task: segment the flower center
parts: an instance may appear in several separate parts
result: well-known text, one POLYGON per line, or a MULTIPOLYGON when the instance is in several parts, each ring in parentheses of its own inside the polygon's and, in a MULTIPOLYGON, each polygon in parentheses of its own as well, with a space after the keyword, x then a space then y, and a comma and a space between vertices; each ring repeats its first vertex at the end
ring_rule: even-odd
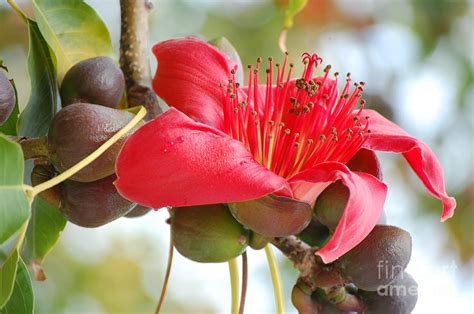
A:
POLYGON ((345 163, 360 149, 368 134, 368 117, 361 117, 361 113, 366 101, 361 98, 364 82, 356 83, 351 93, 351 76, 347 73, 346 82, 339 97, 338 94, 338 72, 334 73, 335 80, 328 77, 331 66, 325 66, 323 77, 313 78, 313 71, 323 60, 317 55, 303 54, 302 59, 304 70, 300 79, 291 80, 293 64, 288 64, 288 56, 286 52, 283 64, 273 64, 273 58, 268 58, 269 65, 265 72, 266 85, 258 85, 261 59, 257 59, 256 67, 249 66, 248 87, 241 87, 235 80, 235 70, 230 71, 232 76, 225 85, 221 85, 224 95, 224 127, 227 134, 243 143, 259 163, 283 177, 290 177, 321 162, 334 161, 345 163), (353 111, 360 102, 360 111, 353 111), (273 86, 274 76, 277 80, 273 86))

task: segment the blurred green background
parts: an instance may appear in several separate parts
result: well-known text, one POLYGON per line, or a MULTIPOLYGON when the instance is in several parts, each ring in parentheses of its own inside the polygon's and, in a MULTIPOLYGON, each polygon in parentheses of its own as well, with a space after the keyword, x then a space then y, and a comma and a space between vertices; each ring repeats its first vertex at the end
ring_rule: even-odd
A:
MULTIPOLYGON (((419 283, 419 301, 414 313, 474 313, 474 181, 473 177, 474 65, 474 1, 462 0, 310 0, 307 7, 295 18, 295 25, 288 33, 287 45, 291 60, 297 64, 302 51, 316 52, 338 72, 351 72, 354 79, 366 82, 366 96, 369 106, 382 112, 412 134, 428 143, 437 154, 444 168, 448 192, 457 198, 458 205, 454 218, 444 223, 439 222, 441 204, 428 194, 400 156, 380 154, 385 180, 390 187, 386 210, 389 223, 407 229, 413 236, 414 250, 408 270, 419 283)), ((60 242, 44 264, 48 281, 35 284, 37 296, 36 313, 149 313, 153 311, 159 294, 167 255, 168 228, 166 211, 162 210, 137 219, 122 219, 102 228, 90 230, 68 225, 60 242)), ((150 44, 173 37, 194 35, 209 39, 220 36, 226 36, 239 51, 244 64, 253 63, 257 57, 282 58, 278 46, 278 37, 282 25, 285 0, 156 0, 150 27, 150 44)), ((177 254, 164 311, 170 313, 228 313, 230 306, 230 290, 226 264, 197 264, 186 260, 177 254)), ((29 80, 26 73, 27 33, 24 23, 8 7, 4 0, 0 0, 0 54, 17 84, 21 106, 25 105, 29 95, 29 80)), ((273 294, 263 252, 252 250, 249 254, 250 272, 247 313, 274 313, 273 294)), ((118 46, 120 15, 118 0, 89 0, 91 4, 108 25, 117 51, 118 46)), ((288 298, 297 274, 280 255, 288 312, 295 312, 288 298)), ((28 1, 17 1, 28 10, 28 1)))

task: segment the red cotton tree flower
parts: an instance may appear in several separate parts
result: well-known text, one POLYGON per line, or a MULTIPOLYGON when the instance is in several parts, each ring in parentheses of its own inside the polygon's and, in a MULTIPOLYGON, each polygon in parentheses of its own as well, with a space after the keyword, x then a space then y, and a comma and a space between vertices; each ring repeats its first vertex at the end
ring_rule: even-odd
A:
MULTIPOLYGON (((117 160, 115 185, 123 196, 135 202, 154 208, 169 206, 177 207, 255 201, 271 195, 274 200, 293 200, 314 206, 316 199, 329 184, 339 180, 349 189, 349 197, 344 212, 331 238, 317 253, 325 263, 330 263, 353 248, 365 238, 374 227, 383 209, 387 191, 386 185, 369 173, 350 170, 346 163, 360 151, 380 151, 401 153, 432 195, 443 202, 441 221, 453 216, 456 201, 446 194, 441 166, 431 149, 373 110, 364 109, 365 102, 361 98, 364 83, 357 84, 351 89, 351 79, 348 74, 343 90, 338 94, 338 73, 329 78, 330 66, 325 67, 323 76, 314 78, 313 73, 322 61, 317 55, 303 54, 304 71, 299 79, 292 79, 293 65, 287 63, 287 55, 280 66, 270 58, 268 68, 263 74, 261 60, 253 67, 249 66, 248 86, 242 86, 235 80, 236 64, 214 47, 198 39, 171 39, 156 45, 153 50, 158 62, 158 68, 153 82, 155 91, 171 108, 141 128, 128 139, 117 160), (259 85, 259 78, 266 78, 266 84, 259 85)), ((304 228, 309 220, 305 221, 299 229, 304 228)), ((277 233, 270 236, 283 236, 277 233)))

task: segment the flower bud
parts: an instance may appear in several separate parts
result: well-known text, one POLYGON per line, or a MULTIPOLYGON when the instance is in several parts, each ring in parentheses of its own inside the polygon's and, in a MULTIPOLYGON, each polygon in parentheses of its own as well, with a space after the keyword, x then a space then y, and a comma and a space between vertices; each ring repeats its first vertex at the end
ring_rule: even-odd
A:
POLYGON ((297 235, 298 238, 309 245, 313 247, 321 247, 329 240, 330 236, 329 229, 319 221, 313 218, 308 225, 301 233, 297 235))
POLYGON ((16 100, 15 92, 11 83, 0 68, 0 126, 8 119, 12 112, 15 106, 16 100))
POLYGON ((328 227, 331 231, 335 230, 344 211, 349 197, 349 191, 347 187, 340 181, 336 181, 330 185, 321 193, 317 199, 315 204, 314 211, 315 216, 319 222, 328 227))
POLYGON ((229 207, 233 216, 241 223, 253 231, 267 237, 279 237, 293 235, 300 233, 309 223, 312 217, 312 209, 310 205, 306 203, 294 200, 290 198, 269 195, 258 199, 244 202, 230 203, 229 207))
POLYGON ((311 298, 311 291, 307 292, 297 283, 292 290, 291 299, 293 306, 297 309, 299 314, 308 314, 319 313, 318 308, 318 303, 311 298))
POLYGON ((412 243, 410 234, 402 229, 393 226, 381 225, 377 225, 365 239, 354 248, 336 261, 336 265, 344 277, 361 289, 369 291, 375 291, 378 287, 386 285, 402 274, 408 264, 411 255, 412 243))
MULTIPOLYGON (((314 211, 317 220, 328 227, 331 231, 335 230, 344 211, 349 197, 349 189, 340 181, 336 181, 328 186, 319 196, 316 201, 314 211)), ((382 178, 382 174, 379 162, 375 152, 365 149, 360 149, 357 153, 346 165, 353 171, 365 172, 370 174, 381 180, 382 178)), ((384 213, 382 213, 378 222, 378 224, 386 224, 386 217, 384 213)))
POLYGON ((250 231, 250 240, 249 245, 252 249, 257 250, 263 249, 271 240, 271 238, 265 237, 255 232, 250 231))
POLYGON ((379 287, 376 292, 363 292, 363 297, 368 307, 367 311, 364 313, 371 314, 381 313, 388 314, 407 314, 411 313, 417 303, 418 293, 418 286, 416 282, 408 273, 404 272, 398 278, 388 285, 379 287))
POLYGON ((95 181, 87 183, 67 180, 60 184, 61 196, 62 200, 60 210, 64 217, 69 221, 81 227, 95 228, 109 223, 127 214, 136 204, 122 197, 116 189, 113 183, 116 179, 115 173, 105 178, 95 181))
POLYGON ((233 218, 226 206, 222 204, 213 204, 215 205, 181 207, 175 208, 171 221, 172 235, 176 249, 184 256, 194 261, 201 262, 225 262, 240 255, 247 247, 249 240, 249 232, 233 218))

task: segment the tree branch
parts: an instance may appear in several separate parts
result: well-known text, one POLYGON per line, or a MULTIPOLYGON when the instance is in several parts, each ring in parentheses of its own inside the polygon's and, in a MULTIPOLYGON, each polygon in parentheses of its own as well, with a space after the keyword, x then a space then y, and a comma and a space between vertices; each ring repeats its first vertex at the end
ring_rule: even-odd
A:
POLYGON ((289 237, 274 238, 271 243, 276 247, 289 259, 293 262, 294 266, 300 273, 299 281, 303 283, 313 292, 318 288, 324 290, 328 298, 328 301, 341 310, 361 312, 366 308, 362 300, 355 295, 348 293, 343 285, 347 282, 341 276, 338 270, 332 265, 325 265, 320 258, 315 255, 317 248, 311 247, 305 243, 299 240, 294 236, 289 237))
POLYGON ((127 99, 129 107, 143 105, 147 110, 147 120, 152 119, 161 112, 156 95, 151 87, 151 77, 148 59, 149 48, 148 47, 148 15, 153 6, 151 0, 120 0, 121 14, 120 62, 122 70, 125 76, 127 91, 127 99))
POLYGON ((274 238, 271 243, 293 262, 294 266, 300 273, 300 279, 313 291, 317 290, 316 281, 317 274, 321 271, 323 264, 319 262, 315 254, 315 248, 312 248, 305 243, 293 236, 290 237, 274 238))

